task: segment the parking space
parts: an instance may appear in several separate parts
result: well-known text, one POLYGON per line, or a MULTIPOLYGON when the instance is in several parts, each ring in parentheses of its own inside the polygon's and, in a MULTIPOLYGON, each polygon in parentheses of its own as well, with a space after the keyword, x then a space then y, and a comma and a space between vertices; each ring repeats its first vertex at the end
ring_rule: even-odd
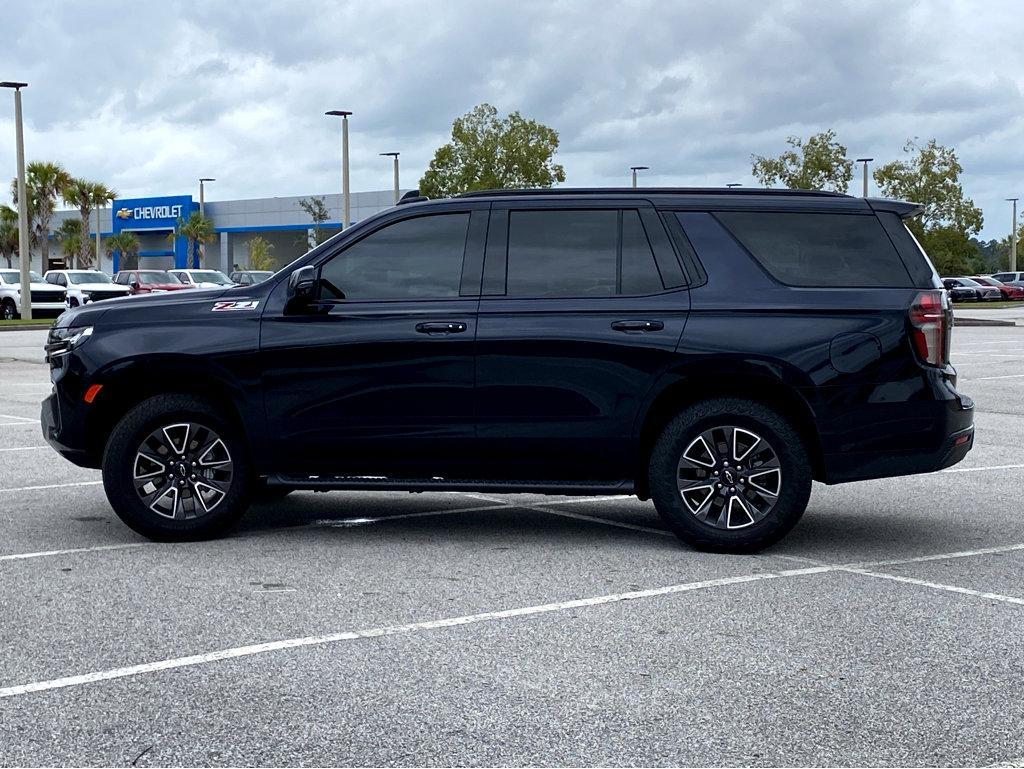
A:
POLYGON ((586 499, 467 494, 297 493, 280 502, 255 506, 233 537, 182 546, 148 543, 121 525, 107 505, 97 472, 76 468, 42 447, 37 406, 48 389, 46 368, 30 349, 42 343, 42 332, 5 332, 0 343, 0 764, 519 765, 523 764, 986 765, 1024 761, 1024 410, 1024 328, 956 328, 953 355, 964 391, 976 400, 977 446, 962 464, 942 473, 814 489, 808 512, 792 535, 756 557, 691 552, 667 532, 651 505, 632 498, 586 499))

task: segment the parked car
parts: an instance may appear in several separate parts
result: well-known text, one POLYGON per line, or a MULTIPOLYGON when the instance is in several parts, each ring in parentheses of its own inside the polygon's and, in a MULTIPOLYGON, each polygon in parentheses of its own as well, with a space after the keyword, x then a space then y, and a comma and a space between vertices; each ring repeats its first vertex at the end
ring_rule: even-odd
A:
POLYGON ((991 277, 1005 284, 1021 286, 1024 286, 1024 272, 1018 271, 1011 271, 1009 272, 1002 272, 994 274, 991 277))
MULTIPOLYGON (((42 275, 33 270, 29 272, 31 294, 30 299, 33 317, 55 317, 66 309, 66 295, 64 290, 46 283, 42 275)), ((20 281, 20 271, 16 269, 0 269, 0 320, 13 320, 21 317, 22 303, 20 281)))
POLYGON ((998 288, 985 286, 969 278, 963 277, 942 279, 943 285, 949 290, 955 288, 970 289, 973 293, 972 301, 996 301, 1001 299, 1002 295, 998 288))
POLYGON ((997 288, 1003 300, 1024 300, 1024 286, 1011 285, 1005 284, 994 278, 982 276, 972 276, 972 280, 984 286, 997 288))
POLYGON ((244 271, 235 271, 231 273, 230 278, 236 285, 247 286, 262 283, 275 274, 271 271, 246 270, 244 271))
POLYGON ((944 278, 942 282, 951 300, 956 303, 967 302, 975 302, 980 301, 980 295, 978 289, 960 285, 954 279, 944 278))
POLYGON ((55 391, 42 406, 43 435, 59 453, 81 466, 102 468, 106 495, 122 521, 148 537, 165 540, 218 536, 237 521, 254 495, 295 489, 512 492, 601 495, 633 494, 650 500, 679 537, 697 547, 741 553, 763 548, 791 530, 806 508, 813 478, 829 484, 938 470, 963 460, 973 443, 973 402, 958 392, 949 356, 953 312, 938 276, 902 221, 923 212, 922 205, 810 191, 764 190, 503 190, 399 205, 363 220, 256 286, 190 292, 68 311, 50 332, 46 349, 55 391))
POLYGON ((127 296, 131 293, 128 287, 115 284, 107 274, 98 270, 51 270, 46 272, 44 278, 48 284, 60 286, 66 290, 66 303, 68 308, 77 307, 88 303, 127 296))
POLYGON ((175 269, 167 272, 177 278, 181 283, 199 288, 210 288, 229 287, 236 284, 220 271, 205 269, 175 269))
POLYGON ((182 283, 178 278, 163 270, 127 270, 118 272, 113 279, 116 284, 128 286, 132 295, 167 292, 195 288, 191 285, 182 283))

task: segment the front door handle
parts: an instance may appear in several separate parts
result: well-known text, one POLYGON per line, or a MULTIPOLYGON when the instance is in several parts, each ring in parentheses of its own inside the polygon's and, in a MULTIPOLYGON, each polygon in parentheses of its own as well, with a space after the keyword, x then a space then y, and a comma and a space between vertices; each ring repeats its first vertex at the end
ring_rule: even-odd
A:
POLYGON ((467 331, 467 324, 462 322, 424 322, 416 324, 415 329, 418 332, 433 335, 444 335, 456 333, 461 333, 467 331))
POLYGON ((656 320, 625 320, 612 322, 610 327, 614 330, 626 333, 643 333, 653 331, 659 331, 664 329, 664 322, 656 320))

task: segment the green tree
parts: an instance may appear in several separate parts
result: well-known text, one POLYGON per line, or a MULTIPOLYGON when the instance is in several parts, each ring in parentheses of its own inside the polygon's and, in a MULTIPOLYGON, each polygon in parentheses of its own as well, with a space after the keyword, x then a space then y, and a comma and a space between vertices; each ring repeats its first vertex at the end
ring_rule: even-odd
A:
POLYGON ((447 197, 474 190, 512 188, 547 188, 566 179, 564 168, 553 161, 559 144, 558 132, 536 121, 523 118, 518 112, 513 112, 503 119, 499 119, 497 109, 485 102, 453 122, 451 141, 438 149, 419 183, 420 193, 431 198, 447 197))
MULTIPOLYGON (((66 185, 71 181, 71 176, 59 163, 39 161, 29 162, 26 168, 26 191, 28 199, 30 242, 40 247, 43 269, 49 269, 49 244, 50 226, 57 199, 66 185)), ((13 200, 17 205, 17 179, 11 181, 11 192, 13 200)))
POLYGON ((13 208, 0 204, 0 255, 6 260, 8 269, 12 267, 12 257, 18 253, 19 247, 18 214, 13 208))
POLYGON ((792 148, 775 157, 751 155, 752 173, 764 187, 770 187, 778 183, 789 189, 824 190, 846 193, 853 175, 853 162, 846 155, 848 149, 837 141, 835 132, 831 129, 810 137, 805 141, 798 137, 788 137, 786 141, 792 148))
POLYGON ((248 242, 248 257, 249 269, 254 270, 272 270, 275 266, 275 261, 272 253, 274 246, 261 236, 255 236, 248 242))
POLYGON ((297 203, 310 217, 313 223, 313 232, 300 239, 300 244, 307 249, 312 248, 324 242, 329 236, 323 229, 323 224, 329 221, 329 213, 323 196, 314 196, 301 199, 297 203))
POLYGON ((53 235, 59 244, 68 266, 72 265, 74 259, 81 253, 82 237, 82 222, 78 219, 64 219, 53 235))
POLYGON ((910 156, 906 160, 894 161, 876 169, 872 176, 884 196, 918 202, 925 207, 922 215, 908 222, 909 227, 930 257, 940 274, 960 274, 977 270, 979 266, 975 257, 977 252, 970 242, 971 237, 979 232, 983 224, 983 213, 970 199, 965 197, 960 179, 963 170, 953 149, 939 145, 934 138, 922 147, 911 139, 905 144, 904 151, 910 156))
POLYGON ((84 269, 92 266, 93 254, 89 236, 90 217, 95 208, 107 205, 117 197, 117 193, 101 183, 93 182, 84 179, 72 178, 60 193, 66 203, 78 209, 81 223, 81 231, 77 263, 75 266, 84 269))
POLYGON ((139 238, 131 231, 123 231, 105 238, 103 243, 106 254, 112 259, 114 252, 120 252, 119 268, 125 270, 138 268, 139 238))
POLYGON ((197 211, 193 211, 187 220, 179 217, 174 231, 168 238, 173 242, 174 238, 180 236, 185 237, 188 242, 188 248, 189 260, 194 268, 199 269, 199 243, 212 243, 216 237, 213 221, 209 218, 204 216, 197 211))

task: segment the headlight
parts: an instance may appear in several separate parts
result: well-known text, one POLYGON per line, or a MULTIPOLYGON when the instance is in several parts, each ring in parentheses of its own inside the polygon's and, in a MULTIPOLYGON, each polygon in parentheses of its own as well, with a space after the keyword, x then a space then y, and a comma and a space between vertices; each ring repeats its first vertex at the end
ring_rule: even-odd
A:
POLYGON ((80 346, 92 335, 94 328, 90 326, 83 327, 56 327, 51 329, 48 336, 48 340, 44 348, 48 360, 63 355, 80 346))

